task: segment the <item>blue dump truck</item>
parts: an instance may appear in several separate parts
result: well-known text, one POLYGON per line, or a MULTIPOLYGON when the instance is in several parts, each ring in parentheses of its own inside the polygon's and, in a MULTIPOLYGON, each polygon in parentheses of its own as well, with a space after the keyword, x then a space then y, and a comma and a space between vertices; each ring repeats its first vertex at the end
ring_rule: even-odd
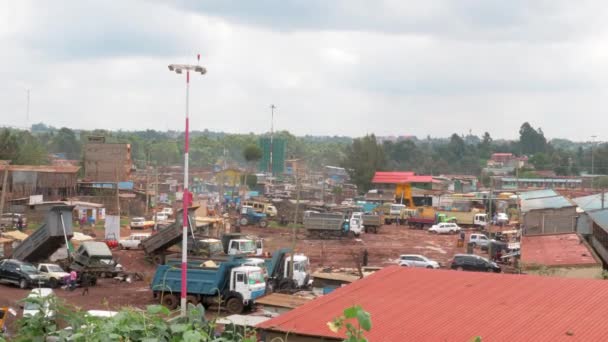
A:
MULTIPOLYGON (((194 262, 189 262, 187 274, 187 301, 195 306, 199 303, 206 307, 212 304, 223 306, 232 314, 241 314, 245 308, 250 309, 254 303, 255 299, 264 295, 266 286, 262 268, 253 266, 242 266, 242 261, 238 258, 232 258, 219 264, 213 263, 198 264, 194 262)), ((181 268, 176 264, 158 265, 151 286, 154 297, 159 299, 160 303, 172 310, 176 309, 179 305, 181 294, 181 268)))

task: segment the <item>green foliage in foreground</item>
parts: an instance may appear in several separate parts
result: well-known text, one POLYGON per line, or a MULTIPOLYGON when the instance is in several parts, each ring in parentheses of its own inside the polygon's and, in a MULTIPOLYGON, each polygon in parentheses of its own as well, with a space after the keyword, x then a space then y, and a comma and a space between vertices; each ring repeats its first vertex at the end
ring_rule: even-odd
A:
MULTIPOLYGON (((194 342, 204 341, 231 342, 229 341, 252 342, 258 341, 254 330, 240 330, 233 326, 227 326, 222 334, 216 332, 216 323, 205 319, 205 310, 200 304, 195 307, 189 303, 188 318, 172 317, 176 315, 165 307, 160 305, 152 305, 143 310, 130 308, 121 310, 113 317, 103 318, 91 316, 85 311, 66 305, 54 297, 42 299, 27 299, 28 302, 36 303, 40 309, 36 315, 22 318, 16 322, 17 335, 11 337, 11 341, 107 341, 122 341, 165 342, 183 341, 194 342), (49 318, 49 312, 53 317, 49 318)), ((0 341, 6 341, 1 336, 0 341)))

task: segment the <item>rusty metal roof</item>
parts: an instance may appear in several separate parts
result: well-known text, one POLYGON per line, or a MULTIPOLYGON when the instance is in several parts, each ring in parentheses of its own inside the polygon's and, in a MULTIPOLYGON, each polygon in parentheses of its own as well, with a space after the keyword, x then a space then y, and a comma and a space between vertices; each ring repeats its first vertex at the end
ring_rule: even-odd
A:
MULTIPOLYGON (((77 173, 80 168, 79 166, 63 165, 59 166, 49 165, 9 165, 9 171, 28 171, 35 172, 58 173, 77 173)), ((4 165, 0 165, 0 171, 5 170, 6 166, 4 165)))
POLYGON ((346 338, 344 332, 332 333, 326 323, 342 314, 344 309, 356 304, 361 306, 371 314, 372 330, 365 335, 369 341, 467 341, 478 336, 487 341, 607 341, 608 337, 605 321, 608 311, 608 306, 603 304, 608 300, 608 283, 604 280, 565 278, 421 269, 391 266, 273 319, 257 325, 257 328, 303 335, 331 338, 346 338))
POLYGON ((521 262, 527 265, 566 266, 601 266, 601 263, 597 260, 587 244, 583 243, 581 238, 575 233, 568 233, 566 234, 540 235, 538 236, 523 236, 521 243, 521 262))

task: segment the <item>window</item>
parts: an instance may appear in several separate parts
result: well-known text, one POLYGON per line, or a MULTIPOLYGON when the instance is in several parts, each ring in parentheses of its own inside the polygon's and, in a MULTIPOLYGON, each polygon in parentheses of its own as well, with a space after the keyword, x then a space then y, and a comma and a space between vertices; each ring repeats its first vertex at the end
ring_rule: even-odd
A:
POLYGON ((237 273, 236 277, 236 281, 241 283, 245 282, 245 275, 242 273, 237 273))
POLYGON ((239 246, 237 241, 233 241, 231 244, 231 249, 239 250, 239 246))
POLYGON ((40 271, 43 272, 48 272, 47 267, 45 266, 41 266, 40 271))

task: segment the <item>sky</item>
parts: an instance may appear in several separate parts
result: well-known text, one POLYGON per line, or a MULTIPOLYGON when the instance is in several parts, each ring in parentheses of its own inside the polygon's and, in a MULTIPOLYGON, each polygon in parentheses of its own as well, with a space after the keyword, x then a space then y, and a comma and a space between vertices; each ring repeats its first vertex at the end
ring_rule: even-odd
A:
POLYGON ((173 63, 197 64, 197 53, 208 73, 192 76, 190 91, 191 129, 241 133, 270 131, 272 103, 276 106, 273 127, 300 135, 408 135, 444 137, 453 133, 482 135, 486 130, 495 138, 517 138, 520 125, 526 121, 542 129, 546 136, 590 141, 592 135, 606 141, 608 80, 608 4, 601 1, 523 0, 376 0, 310 0, 88 1, 1 1, 0 11, 0 126, 24 127, 37 122, 80 129, 183 130, 186 104, 185 76, 170 72, 166 66, 173 63), (29 118, 27 108, 27 90, 30 94, 29 118))

